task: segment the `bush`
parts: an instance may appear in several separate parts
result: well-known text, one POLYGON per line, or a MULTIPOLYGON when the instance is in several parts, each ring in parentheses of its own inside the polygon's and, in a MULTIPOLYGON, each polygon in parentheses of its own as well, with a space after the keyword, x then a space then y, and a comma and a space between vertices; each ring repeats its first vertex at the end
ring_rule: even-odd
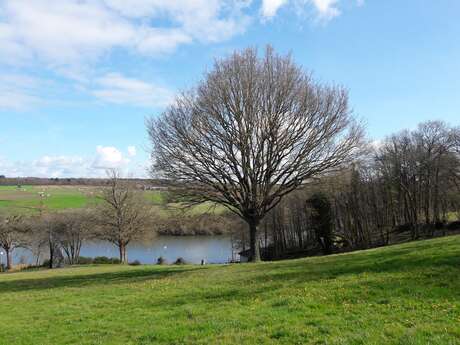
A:
POLYGON ((454 221, 452 222, 447 225, 447 229, 450 230, 460 230, 460 221, 454 221))
POLYGON ((117 258, 109 258, 105 256, 98 256, 100 257, 95 257, 93 261, 94 264, 119 264, 122 262, 117 258))
POLYGON ((128 264, 131 266, 137 266, 141 265, 141 262, 138 260, 136 260, 128 264))
POLYGON ((400 225, 399 225, 394 228, 394 232, 397 233, 402 233, 411 231, 413 228, 412 224, 408 223, 400 225))
POLYGON ((78 260, 78 264, 84 265, 88 265, 93 263, 93 258, 87 257, 79 257, 78 260))
POLYGON ((444 229, 445 225, 445 223, 441 221, 439 221, 434 224, 436 225, 434 225, 436 230, 439 230, 444 229))
POLYGON ((166 259, 161 256, 157 259, 157 264, 160 265, 166 264, 166 259))
POLYGON ((179 259, 178 257, 174 263, 176 265, 183 265, 187 263, 182 257, 179 257, 179 259))

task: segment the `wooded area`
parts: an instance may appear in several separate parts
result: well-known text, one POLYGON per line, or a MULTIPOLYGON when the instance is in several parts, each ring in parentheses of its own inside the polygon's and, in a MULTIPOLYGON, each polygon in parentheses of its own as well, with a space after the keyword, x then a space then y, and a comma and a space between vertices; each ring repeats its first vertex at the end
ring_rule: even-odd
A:
POLYGON ((361 249, 385 245, 396 242, 446 234, 450 231, 460 230, 460 169, 459 148, 460 130, 438 121, 421 123, 416 130, 410 131, 406 130, 389 137, 382 142, 374 143, 367 155, 346 169, 308 182, 303 189, 297 191, 285 199, 267 218, 263 224, 262 246, 269 247, 266 257, 275 257, 298 251, 309 251, 313 253, 361 249))

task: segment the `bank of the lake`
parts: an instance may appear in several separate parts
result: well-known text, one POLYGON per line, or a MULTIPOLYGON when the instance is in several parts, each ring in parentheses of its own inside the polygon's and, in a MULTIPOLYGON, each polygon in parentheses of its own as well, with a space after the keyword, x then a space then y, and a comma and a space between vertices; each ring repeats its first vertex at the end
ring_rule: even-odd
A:
MULTIPOLYGON (((200 264, 203 259, 206 263, 219 264, 231 262, 239 259, 238 249, 231 235, 198 235, 196 236, 158 236, 153 239, 140 242, 133 242, 128 245, 128 262, 138 261, 143 264, 155 264, 160 256, 168 263, 174 263, 178 258, 182 258, 187 262, 191 264, 200 264)), ((81 250, 80 256, 94 258, 99 256, 114 257, 118 257, 119 253, 117 247, 112 243, 105 241, 88 241, 83 243, 81 250)), ((38 260, 29 249, 18 249, 14 252, 13 259, 15 264, 23 263, 28 264, 33 264, 38 260)), ((48 258, 47 250, 43 250, 40 254, 39 262, 42 262, 48 258)))
POLYGON ((0 274, 0 344, 54 344, 259 344, 398 344, 425 345, 460 344, 460 235, 346 254, 270 263, 199 266, 123 266, 111 265, 79 267, 7 274, 0 274))

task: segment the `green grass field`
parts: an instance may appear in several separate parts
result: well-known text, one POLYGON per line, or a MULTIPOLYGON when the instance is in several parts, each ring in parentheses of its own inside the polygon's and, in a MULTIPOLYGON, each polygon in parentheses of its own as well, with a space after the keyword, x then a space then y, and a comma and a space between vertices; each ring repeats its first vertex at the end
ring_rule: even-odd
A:
POLYGON ((460 344, 460 236, 442 238, 347 254, 280 262, 223 266, 162 266, 96 266, 6 274, 0 274, 0 344, 53 344, 308 344, 402 344, 460 344))
POLYGON ((85 187, 49 186, 23 186, 20 188, 13 186, 0 186, 0 212, 5 213, 37 213, 41 204, 41 198, 39 193, 43 193, 47 196, 43 200, 44 208, 48 210, 58 210, 83 207, 93 202, 96 191, 91 188, 85 187))
MULTIPOLYGON (((31 214, 39 212, 42 202, 39 193, 43 192, 47 197, 43 199, 44 208, 48 211, 58 211, 66 209, 78 208, 95 205, 99 200, 95 197, 101 192, 101 188, 96 187, 76 186, 23 186, 19 188, 16 186, 0 186, 0 214, 31 214)), ((174 214, 180 205, 176 204, 167 204, 165 198, 164 193, 159 191, 144 191, 145 198, 153 204, 159 214, 166 215, 174 214)), ((210 210, 209 205, 205 204, 195 206, 188 212, 191 214, 201 214, 210 210)), ((222 213, 226 211, 223 207, 218 207, 212 210, 217 213, 222 213)))

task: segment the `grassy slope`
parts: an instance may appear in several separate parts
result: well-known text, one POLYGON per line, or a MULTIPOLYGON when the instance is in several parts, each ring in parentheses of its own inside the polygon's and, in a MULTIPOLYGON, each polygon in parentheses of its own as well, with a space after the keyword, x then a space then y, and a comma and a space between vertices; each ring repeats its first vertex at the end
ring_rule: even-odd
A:
POLYGON ((194 266, 172 267, 145 266, 135 267, 108 266, 102 267, 82 267, 58 270, 0 275, 0 344, 294 344, 460 344, 460 235, 349 254, 272 263, 204 267, 194 266))

